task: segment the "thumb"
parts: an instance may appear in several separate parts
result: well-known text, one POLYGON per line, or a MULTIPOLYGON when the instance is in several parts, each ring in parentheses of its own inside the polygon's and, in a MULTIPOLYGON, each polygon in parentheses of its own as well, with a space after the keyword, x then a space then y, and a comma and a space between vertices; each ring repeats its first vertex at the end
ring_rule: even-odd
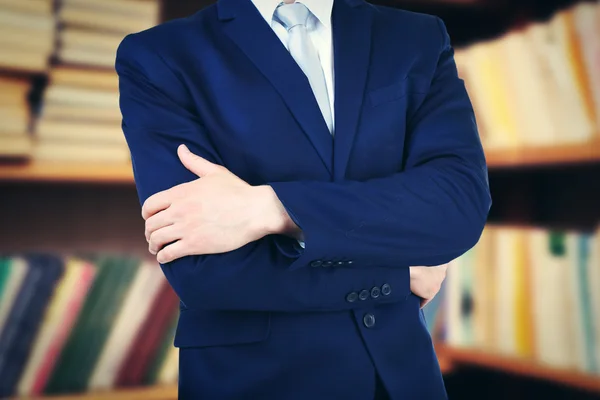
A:
POLYGON ((219 168, 219 166, 191 152, 186 145, 182 144, 178 148, 177 152, 180 160, 185 167, 192 172, 198 176, 203 177, 209 174, 216 172, 219 168))

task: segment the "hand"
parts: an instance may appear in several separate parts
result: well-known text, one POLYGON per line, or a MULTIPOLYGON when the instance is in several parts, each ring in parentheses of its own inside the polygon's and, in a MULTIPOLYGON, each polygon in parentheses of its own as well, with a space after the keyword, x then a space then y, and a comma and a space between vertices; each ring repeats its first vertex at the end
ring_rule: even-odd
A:
POLYGON ((443 264, 443 265, 431 267, 418 266, 410 267, 410 288, 413 293, 421 298, 421 309, 434 298, 440 290, 442 284, 446 277, 446 273, 448 264, 443 264))
POLYGON ((251 186, 223 167, 212 163, 190 152, 184 144, 178 148, 178 156, 186 168, 198 175, 199 179, 179 185, 154 195, 146 200, 142 208, 142 215, 146 222, 145 236, 149 244, 149 251, 156 256, 159 263, 166 263, 187 255, 193 255, 223 253, 237 249, 268 234, 286 230, 288 221, 283 217, 288 215, 270 186, 251 186))

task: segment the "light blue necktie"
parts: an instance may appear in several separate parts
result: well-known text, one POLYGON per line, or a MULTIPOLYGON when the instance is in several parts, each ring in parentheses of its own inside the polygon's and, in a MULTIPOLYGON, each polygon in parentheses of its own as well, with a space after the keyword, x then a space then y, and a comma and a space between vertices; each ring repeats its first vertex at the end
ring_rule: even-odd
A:
POLYGON ((288 32, 288 48, 290 53, 307 77, 324 119, 331 133, 333 134, 333 122, 325 78, 321 63, 319 59, 318 53, 310 37, 306 28, 306 24, 311 12, 304 4, 296 2, 289 4, 281 3, 274 12, 274 20, 280 23, 288 32))

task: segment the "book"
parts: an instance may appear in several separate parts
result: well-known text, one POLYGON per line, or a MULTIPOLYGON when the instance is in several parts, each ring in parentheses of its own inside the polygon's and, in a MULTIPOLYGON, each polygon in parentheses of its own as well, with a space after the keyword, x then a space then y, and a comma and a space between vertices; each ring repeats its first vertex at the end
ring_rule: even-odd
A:
POLYGON ((51 140, 62 141, 69 143, 87 144, 88 146, 92 146, 103 143, 108 145, 113 144, 118 145, 120 144, 124 146, 126 144, 124 136, 120 127, 109 124, 93 124, 71 121, 57 121, 41 119, 36 128, 36 134, 38 138, 51 140))
POLYGON ((29 268, 16 296, 5 326, 0 335, 0 377, 0 397, 6 397, 13 394, 19 378, 27 360, 35 334, 41 322, 47 301, 53 294, 56 283, 62 274, 64 266, 61 259, 52 255, 40 254, 28 254, 25 258, 29 268))
POLYGON ((152 359, 160 345, 161 339, 165 337, 165 333, 169 328, 169 323, 176 314, 179 301, 172 288, 167 284, 163 284, 159 294, 156 298, 151 307, 153 311, 152 315, 146 318, 142 326, 138 331, 134 344, 129 350, 117 376, 116 382, 117 386, 138 386, 142 384, 145 376, 151 364, 152 359))
POLYGON ((160 268, 154 263, 143 263, 139 267, 135 277, 124 298, 122 306, 113 323, 107 340, 102 350, 98 361, 88 383, 88 390, 108 389, 114 386, 117 374, 128 350, 132 345, 136 335, 144 321, 151 311, 150 307, 165 279, 160 268))
POLYGON ((70 365, 68 370, 65 391, 70 392, 84 392, 94 368, 101 354, 104 345, 108 337, 110 327, 113 323, 118 310, 124 299, 127 290, 139 265, 139 261, 135 258, 113 257, 109 260, 109 268, 111 272, 99 297, 98 302, 89 319, 86 333, 78 338, 80 346, 77 355, 77 362, 70 365))
POLYGON ((56 162, 79 163, 84 164, 88 163, 101 164, 120 164, 127 165, 130 161, 130 153, 128 148, 123 143, 119 144, 109 143, 91 143, 63 140, 58 140, 43 137, 36 140, 30 152, 33 158, 38 161, 49 162, 56 162))
POLYGON ((522 227, 489 225, 485 229, 479 243, 467 253, 452 262, 448 269, 445 297, 447 316, 445 322, 446 340, 451 346, 471 347, 536 361, 543 365, 580 371, 592 374, 599 374, 598 355, 600 324, 597 317, 600 306, 600 258, 600 228, 594 232, 580 232, 569 230, 551 230, 535 227, 522 227), (478 288, 483 292, 489 291, 491 296, 475 294, 472 306, 467 308, 476 310, 474 314, 465 311, 464 306, 465 293, 469 287, 478 288), (486 271, 477 271, 471 276, 472 261, 485 263, 486 271), (479 323, 471 324, 479 312, 479 323), (474 282, 468 283, 470 277, 474 278, 474 282))
MULTIPOLYGON (((168 362, 173 362, 169 360, 169 356, 173 357, 170 350, 174 348, 174 339, 179 315, 175 314, 169 324, 169 328, 167 329, 163 338, 161 338, 160 344, 145 373, 142 381, 145 385, 162 384, 168 383, 170 382, 161 382, 161 373, 163 369, 168 362)), ((169 381, 172 382, 176 381, 176 379, 169 381)), ((165 374, 169 374, 169 372, 165 372, 165 374)), ((167 381, 170 378, 166 378, 167 381)))
POLYGON ((50 0, 0 0, 0 9, 5 9, 22 12, 39 14, 44 15, 50 15, 53 11, 53 2, 50 0))
POLYGON ((34 342, 29 359, 19 382, 17 393, 21 396, 41 395, 41 387, 44 383, 47 376, 48 365, 52 364, 62 343, 64 343, 65 333, 70 329, 80 307, 81 301, 91 282, 94 270, 87 262, 76 258, 67 258, 65 262, 65 271, 63 277, 57 285, 55 293, 48 305, 41 327, 34 342))
MULTIPOLYGON (((76 68, 64 66, 56 66, 50 71, 49 80, 52 86, 67 87, 80 87, 89 90, 95 89, 102 91, 99 93, 112 92, 118 92, 118 77, 115 71, 102 71, 76 68)), ((111 99, 107 101, 110 106, 114 105, 115 94, 108 94, 111 99)), ((92 97, 96 92, 84 92, 81 96, 88 97, 91 93, 92 97)), ((63 97, 56 100, 64 99, 66 103, 68 98, 73 93, 68 93, 63 97)), ((75 31, 74 34, 81 38, 83 32, 75 31)), ((101 104, 105 104, 102 100, 101 104)))

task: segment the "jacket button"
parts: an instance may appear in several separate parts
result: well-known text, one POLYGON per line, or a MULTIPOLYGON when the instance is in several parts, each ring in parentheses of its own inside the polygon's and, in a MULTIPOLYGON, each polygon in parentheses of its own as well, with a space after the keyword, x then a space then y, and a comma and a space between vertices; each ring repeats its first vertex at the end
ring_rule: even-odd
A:
POLYGON ((334 264, 336 267, 340 267, 345 265, 345 262, 343 261, 338 261, 334 264))
POLYGON ((386 283, 387 284, 382 285, 381 289, 381 293, 385 296, 387 296, 391 294, 392 290, 390 285, 386 283))
POLYGON ((355 302, 358 298, 358 293, 356 292, 351 292, 347 294, 346 299, 347 302, 351 303, 355 302))
POLYGON ((379 287, 376 286, 371 289, 371 297, 375 299, 379 297, 381 292, 379 288, 379 287))
POLYGON ((375 324, 375 317, 373 314, 367 313, 363 318, 363 322, 364 326, 368 328, 372 328, 375 324))
POLYGON ((310 266, 313 267, 320 267, 322 265, 322 261, 320 260, 315 260, 311 262, 310 266))
POLYGON ((330 267, 334 264, 333 263, 332 261, 325 261, 323 262, 322 263, 322 267, 330 267))
POLYGON ((369 294, 370 294, 368 290, 361 290, 359 294, 359 299, 364 301, 365 300, 369 298, 369 294))

